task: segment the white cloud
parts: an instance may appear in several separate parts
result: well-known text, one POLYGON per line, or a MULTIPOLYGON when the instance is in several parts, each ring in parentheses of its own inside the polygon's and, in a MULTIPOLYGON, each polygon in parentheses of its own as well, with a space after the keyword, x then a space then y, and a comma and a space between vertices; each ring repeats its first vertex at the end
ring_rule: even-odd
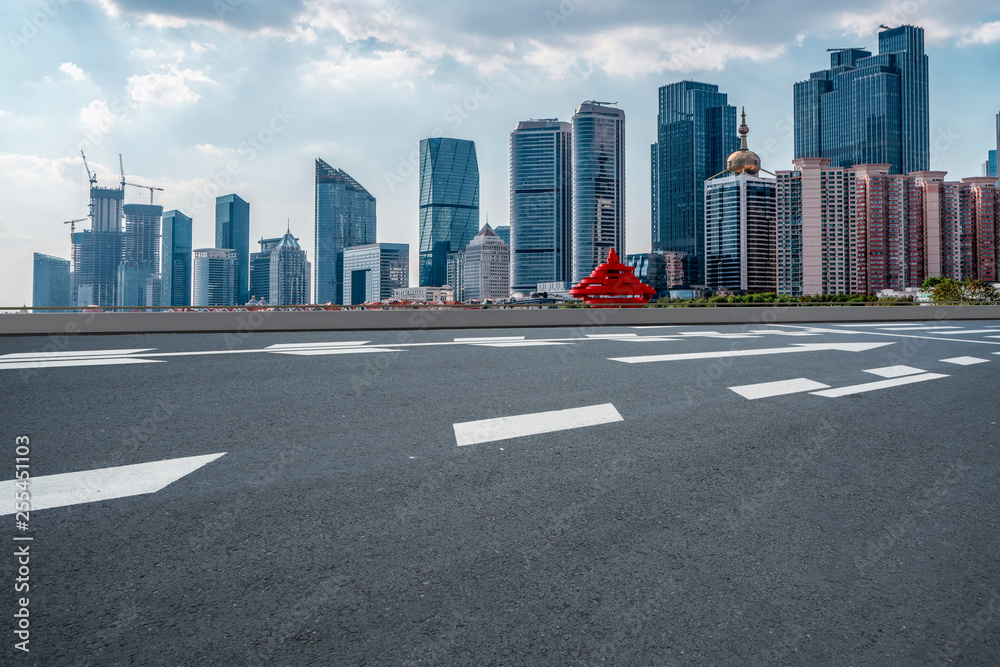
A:
POLYGON ((1000 42, 1000 21, 992 21, 994 22, 983 23, 966 33, 959 41, 959 45, 963 46, 975 44, 981 44, 988 45, 996 42, 1000 42))
POLYGON ((7 245, 32 243, 36 240, 32 237, 19 233, 17 227, 10 221, 2 216, 0 216, 0 245, 7 246, 7 245))
POLYGON ((414 78, 433 74, 433 66, 419 58, 415 57, 403 50, 385 51, 376 51, 369 57, 356 57, 342 50, 335 52, 332 59, 314 62, 309 65, 304 78, 307 85, 314 87, 347 87, 361 83, 372 83, 387 84, 393 87, 401 87, 412 88, 414 78))
POLYGON ((80 82, 85 82, 88 78, 86 72, 72 62, 65 62, 60 65, 59 70, 69 76, 73 81, 80 82))
POLYGON ((189 86, 188 82, 215 84, 216 82, 200 71, 189 69, 181 70, 171 66, 170 72, 154 73, 129 77, 127 85, 127 93, 132 102, 142 107, 159 106, 178 107, 196 103, 201 96, 189 86))
POLYGON ((111 132, 117 124, 120 119, 110 110, 107 104, 102 100, 94 100, 80 110, 79 121, 82 130, 89 136, 97 135, 100 136, 111 132))

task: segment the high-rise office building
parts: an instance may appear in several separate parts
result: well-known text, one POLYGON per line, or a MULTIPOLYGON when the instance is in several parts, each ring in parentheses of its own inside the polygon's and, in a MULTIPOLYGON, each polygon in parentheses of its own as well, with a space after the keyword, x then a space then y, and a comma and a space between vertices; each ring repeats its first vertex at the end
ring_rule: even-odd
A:
POLYGON ((310 290, 309 286, 310 267, 306 257, 306 253, 289 230, 269 252, 269 305, 300 305, 309 303, 310 290))
POLYGON ((657 141, 651 146, 652 210, 652 243, 654 251, 685 252, 686 283, 697 285, 704 284, 704 182, 725 169, 727 157, 738 148, 735 106, 728 104, 728 95, 720 92, 717 85, 691 81, 682 81, 660 87, 657 127, 657 141))
POLYGON ((118 272, 118 283, 117 306, 139 308, 150 305, 146 303, 147 281, 159 273, 160 255, 160 236, 162 216, 162 206, 143 204, 125 204, 123 208, 125 220, 122 260, 118 272))
MULTIPOLYGON (((573 215, 572 124, 554 119, 520 121, 510 136, 510 228, 508 242, 511 254, 511 291, 534 292, 539 283, 569 281, 572 276, 572 249, 573 215)), ((503 238, 498 227, 495 233, 503 238)))
POLYGON ((249 299, 249 266, 250 244, 250 204, 235 194, 230 194, 216 198, 216 248, 232 249, 237 255, 237 268, 235 278, 235 298, 233 303, 228 305, 244 305, 249 299))
POLYGON ((419 210, 419 285, 424 286, 440 286, 446 284, 448 255, 463 250, 479 229, 479 172, 475 142, 451 138, 429 138, 420 141, 419 210))
POLYGON ((344 252, 344 275, 345 305, 355 305, 377 302, 391 298, 395 289, 409 288, 409 244, 376 243, 348 248, 344 252))
POLYGON ((118 267, 122 260, 124 237, 122 227, 124 190, 120 188, 103 188, 92 184, 90 190, 90 205, 91 229, 73 233, 73 305, 81 306, 94 305, 101 307, 117 307, 118 267))
POLYGON ((69 260, 35 252, 33 256, 33 294, 32 305, 36 308, 65 308, 71 306, 70 298, 71 264, 69 260))
POLYGON ((474 301, 507 299, 510 295, 510 252, 508 247, 487 223, 463 251, 454 255, 455 266, 452 270, 455 276, 457 297, 459 301, 474 301))
POLYGON ((374 243, 376 239, 376 199, 354 179, 341 169, 334 168, 321 159, 317 159, 315 165, 315 277, 316 303, 343 304, 345 296, 343 290, 343 250, 348 247, 374 243))
POLYGON ((234 306, 237 299, 236 291, 239 257, 234 249, 204 248, 193 250, 193 286, 192 305, 197 307, 214 306, 234 306))
POLYGON ((511 243, 511 228, 508 224, 504 226, 498 226, 493 229, 497 236, 501 238, 504 242, 509 247, 511 243))
POLYGON ((739 130, 740 148, 729 156, 725 173, 705 181, 705 268, 706 285, 711 289, 743 293, 776 292, 776 239, 775 235, 776 215, 776 179, 761 177, 761 158, 747 147, 748 129, 744 113, 739 130))
POLYGON ((271 250, 281 242, 282 237, 259 239, 260 250, 250 255, 250 294, 252 300, 262 300, 268 303, 273 303, 270 297, 270 280, 271 250))
POLYGON ((161 274, 162 296, 159 305, 170 307, 183 307, 191 305, 192 291, 192 219, 179 211, 173 210, 164 213, 162 219, 161 262, 161 274))
POLYGON ((832 50, 830 69, 812 73, 810 79, 794 84, 794 158, 822 157, 830 159, 833 166, 846 168, 860 164, 890 164, 890 173, 905 174, 929 169, 929 110, 928 59, 924 52, 924 33, 922 28, 905 25, 883 30, 878 35, 879 55, 857 48, 832 50))
POLYGON ((996 125, 995 148, 988 150, 987 159, 983 164, 981 175, 985 177, 1000 178, 1000 167, 998 167, 998 154, 1000 154, 1000 113, 996 114, 996 125))
POLYGON ((572 227, 573 259, 572 280, 574 284, 589 276, 598 265, 606 260, 612 247, 624 255, 626 242, 625 209, 625 115, 623 111, 595 101, 587 101, 580 105, 572 119, 573 165, 573 222, 572 227))
POLYGON ((667 295, 668 291, 684 285, 685 281, 685 253, 673 251, 641 253, 627 255, 624 263, 634 268, 634 275, 642 282, 656 290, 658 298, 667 295))

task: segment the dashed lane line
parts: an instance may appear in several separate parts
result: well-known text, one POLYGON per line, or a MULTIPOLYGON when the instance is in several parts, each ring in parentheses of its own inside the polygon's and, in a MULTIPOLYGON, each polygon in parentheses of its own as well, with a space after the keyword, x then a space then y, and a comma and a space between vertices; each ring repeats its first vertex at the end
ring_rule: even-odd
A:
POLYGON ((458 446, 465 446, 539 434, 581 428, 603 424, 624 421, 624 419, 611 403, 598 405, 473 421, 469 422, 455 423, 453 426, 458 446))

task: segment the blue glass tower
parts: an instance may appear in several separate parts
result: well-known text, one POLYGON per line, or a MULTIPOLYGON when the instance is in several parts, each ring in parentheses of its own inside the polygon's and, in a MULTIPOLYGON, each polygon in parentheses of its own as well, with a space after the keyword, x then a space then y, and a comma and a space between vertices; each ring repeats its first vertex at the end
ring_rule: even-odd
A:
POLYGON ((33 256, 33 307, 70 307, 70 261, 68 260, 36 252, 33 256))
POLYGON ((728 104, 728 95, 720 92, 717 85, 691 81, 683 81, 663 86, 659 90, 657 141, 651 148, 652 186, 652 243, 654 252, 671 251, 686 253, 685 262, 686 283, 704 285, 704 181, 725 169, 727 157, 738 148, 735 107, 728 104))
POLYGON ((830 158, 834 167, 849 167, 859 164, 890 164, 890 173, 896 174, 927 170, 930 166, 928 60, 924 52, 923 28, 906 25, 879 32, 879 55, 857 48, 837 50, 831 54, 831 69, 810 74, 810 79, 795 84, 793 93, 794 105, 795 158, 818 157, 830 158))
POLYGON ((222 304, 226 305, 244 305, 249 299, 250 231, 250 204, 235 194, 216 197, 216 248, 235 250, 237 258, 235 295, 236 293, 236 304, 222 304))
POLYGON ((420 141, 419 250, 419 286, 440 286, 447 283, 447 255, 463 250, 479 230, 479 171, 475 145, 472 141, 449 138, 429 138, 420 141))
POLYGON ((169 307, 183 307, 191 305, 192 287, 192 219, 179 211, 173 210, 163 213, 162 231, 161 260, 162 294, 161 305, 169 307))
MULTIPOLYGON (((572 127, 570 123, 547 119, 519 122, 510 136, 510 209, 511 225, 508 231, 511 256, 511 291, 534 292, 539 283, 570 281, 572 274, 572 127)), ((501 229, 497 227, 496 234, 502 238, 501 229)))
POLYGON ((625 225, 625 115, 623 110, 612 108, 600 102, 590 101, 582 103, 573 117, 573 257, 572 282, 575 284, 592 273, 599 264, 606 261, 612 248, 624 255, 626 242, 625 225))
POLYGON ((368 191, 344 171, 331 166, 321 159, 317 159, 315 177, 315 299, 317 303, 344 304, 343 281, 343 252, 345 248, 374 243, 376 236, 376 200, 368 191))

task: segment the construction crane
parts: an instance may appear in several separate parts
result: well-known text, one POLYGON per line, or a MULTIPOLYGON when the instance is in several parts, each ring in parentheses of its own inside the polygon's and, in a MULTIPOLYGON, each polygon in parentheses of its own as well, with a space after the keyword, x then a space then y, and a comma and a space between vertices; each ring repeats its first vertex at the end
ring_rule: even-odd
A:
POLYGON ((125 178, 124 169, 123 164, 122 155, 120 152, 119 156, 120 168, 120 175, 121 189, 124 191, 126 183, 125 178))
POLYGON ((163 188, 142 185, 130 183, 126 183, 123 177, 122 183, 123 189, 125 185, 141 188, 148 189, 150 192, 150 205, 154 204, 153 203, 153 191, 163 191, 163 188))
POLYGON ((65 221, 61 224, 71 224, 71 246, 74 242, 75 236, 75 224, 78 222, 82 222, 87 220, 90 218, 84 218, 80 219, 77 219, 69 221, 65 221))
POLYGON ((82 156, 85 168, 88 174, 88 178, 91 185, 92 186, 96 185, 97 177, 96 173, 92 173, 87 163, 85 155, 83 150, 81 148, 81 156, 82 156))

